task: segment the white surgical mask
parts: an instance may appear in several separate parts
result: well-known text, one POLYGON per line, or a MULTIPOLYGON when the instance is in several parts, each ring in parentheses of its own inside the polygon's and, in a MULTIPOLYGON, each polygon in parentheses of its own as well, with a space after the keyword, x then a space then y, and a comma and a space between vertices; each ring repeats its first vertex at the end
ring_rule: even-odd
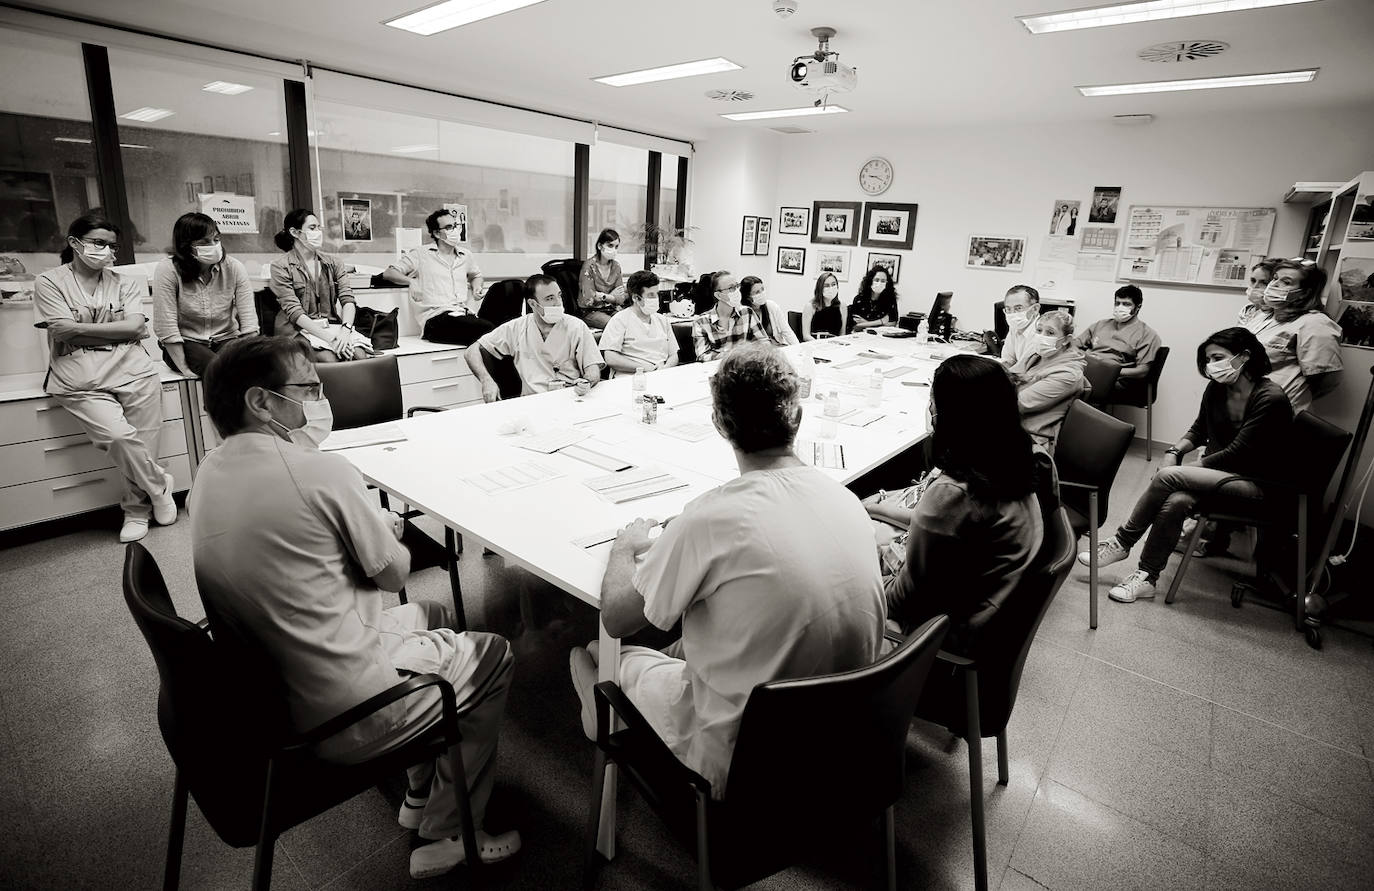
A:
POLYGON ((1015 331, 1019 331, 1026 327, 1030 320, 1028 311, 1009 312, 1005 316, 1006 320, 1010 329, 1015 331))
POLYGON ((332 409, 328 401, 323 398, 305 401, 300 401, 269 390, 272 394, 301 406, 306 421, 302 427, 294 429, 287 428, 273 417, 270 421, 282 430, 292 442, 307 448, 317 448, 331 434, 333 420, 332 409))
POLYGON ((1262 305, 1265 291, 1264 287, 1255 286, 1247 289, 1246 294, 1248 300, 1256 306, 1262 305))
POLYGON ((87 264, 98 269, 110 266, 114 261, 114 253, 109 245, 99 246, 82 243, 82 255, 87 264))
POLYGON ((1239 377, 1242 369, 1233 364, 1233 359, 1223 359, 1207 363, 1205 370, 1208 377, 1214 381, 1224 385, 1229 385, 1239 377))
POLYGON ((822 293, 827 300, 836 298, 838 296, 839 290, 838 286, 832 285, 828 285, 823 288, 822 293))
POLYGON ((725 302, 731 307, 737 309, 743 305, 744 298, 738 289, 725 294, 725 302))
POLYGON ((199 262, 210 265, 218 263, 223 258, 223 249, 221 243, 216 243, 209 245, 198 245, 193 247, 193 253, 195 257, 199 262))
POLYGON ((302 238, 307 244, 313 248, 319 248, 323 242, 323 231, 318 229, 315 229, 302 232, 302 238))
POLYGON ((887 287, 887 282, 875 280, 872 284, 872 291, 875 295, 883 293, 887 287))
POLYGON ((1133 307, 1115 305, 1113 309, 1113 318, 1120 322, 1124 322, 1130 320, 1134 313, 1133 307))
POLYGON ((547 323, 556 323, 564 316, 564 307, 560 305, 553 305, 551 306, 541 306, 540 311, 542 319, 547 323))
POLYGON ((608 260, 614 259, 617 254, 617 249, 610 246, 604 246, 600 249, 603 259, 608 260))
POLYGON ((1265 303, 1271 306, 1280 306, 1286 303, 1289 299, 1295 288, 1281 284, 1277 281, 1271 281, 1265 288, 1263 296, 1265 303))
POLYGON ((1034 337, 1035 344, 1034 348, 1036 353, 1042 355, 1046 355, 1054 352, 1059 349, 1060 339, 1059 335, 1045 334, 1037 333, 1034 337))

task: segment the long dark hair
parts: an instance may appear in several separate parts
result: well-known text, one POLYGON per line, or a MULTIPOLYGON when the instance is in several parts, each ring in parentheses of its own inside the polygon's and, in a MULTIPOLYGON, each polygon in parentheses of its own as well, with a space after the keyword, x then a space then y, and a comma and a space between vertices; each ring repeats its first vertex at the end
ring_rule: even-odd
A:
POLYGON ((197 212, 188 212, 177 219, 174 225, 172 234, 173 248, 171 259, 182 281, 188 283, 194 281, 201 273, 201 265, 194 255, 193 246, 196 241, 219 233, 217 226, 210 216, 197 212))
MULTIPOLYGON (((117 236, 121 235, 121 229, 98 211, 92 210, 74 220, 69 226, 67 232, 67 237, 80 239, 90 232, 100 229, 111 231, 117 236)), ((60 253, 59 258, 62 263, 71 263, 74 259, 74 252, 68 240, 60 253)))
MULTIPOLYGON (((814 310, 818 312, 826 308, 826 303, 823 291, 827 279, 834 280, 837 290, 839 285, 838 277, 833 272, 825 271, 818 276, 815 282, 811 304, 814 310)), ((838 302, 838 292, 833 302, 838 302)))
POLYGON ((940 364, 932 379, 931 397, 936 415, 932 445, 935 466, 954 479, 966 484, 971 495, 981 501, 994 503, 1020 500, 1035 491, 1035 466, 1031 439, 1022 426, 1015 386, 1001 364, 990 358, 964 354, 952 356, 940 364))
POLYGON ((887 279, 887 287, 885 292, 890 296, 895 306, 898 296, 891 272, 884 265, 875 265, 864 275, 857 298, 869 301, 874 301, 874 295, 872 287, 875 276, 880 273, 884 274, 887 279))
POLYGON ((762 284, 762 280, 756 276, 746 276, 738 282, 742 301, 745 306, 755 306, 753 295, 753 290, 757 285, 762 284))
POLYGON ((602 246, 608 244, 614 241, 618 243, 621 239, 619 234, 615 229, 607 228, 600 231, 595 244, 595 248, 594 253, 599 260, 602 246))
POLYGON ((1253 380, 1257 382, 1266 377, 1272 369, 1272 364, 1263 345, 1249 329, 1237 326, 1223 329, 1211 335, 1197 347, 1197 367, 1200 375, 1207 378, 1206 369, 1208 362, 1205 349, 1210 345, 1218 345, 1234 355, 1249 353, 1249 358, 1241 370, 1253 380))
POLYGON ((305 208, 296 208, 287 213, 283 221, 283 228, 274 235, 274 243, 281 251, 286 252, 292 250, 295 245, 295 238, 291 233, 290 229, 302 229, 309 216, 315 215, 313 210, 305 208))

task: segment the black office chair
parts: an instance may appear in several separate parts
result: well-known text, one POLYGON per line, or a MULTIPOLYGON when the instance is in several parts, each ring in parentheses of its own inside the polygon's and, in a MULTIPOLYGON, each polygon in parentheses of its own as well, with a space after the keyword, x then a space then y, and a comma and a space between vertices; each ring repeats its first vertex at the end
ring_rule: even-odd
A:
POLYGON ((543 273, 552 277, 559 285, 566 313, 579 318, 583 317, 583 311, 578 304, 578 297, 580 293, 580 275, 583 261, 572 258, 549 260, 540 267, 543 273))
MULTIPOLYGON (((401 420, 403 416, 401 386, 396 355, 334 363, 317 363, 315 367, 334 417, 333 429, 344 430, 401 420)), ((462 540, 448 527, 444 526, 444 542, 442 548, 410 522, 423 512, 413 510, 402 513, 405 524, 402 540, 410 551, 412 572, 439 566, 448 572, 457 625, 461 631, 467 628, 458 567, 458 556, 462 550, 462 540)), ((413 407, 405 416, 411 416, 417 412, 439 410, 431 407, 413 407)), ((379 492, 382 508, 390 509, 388 494, 379 492)), ((408 597, 403 587, 399 593, 400 603, 407 603, 408 597)))
POLYGON ((1008 785, 1009 763, 1006 729, 1014 707, 1025 662, 1037 630, 1049 606, 1067 576, 1074 559, 1075 539, 1063 507, 1049 513, 1040 550, 1013 592, 979 629, 973 629, 971 652, 966 656, 940 651, 930 679, 915 710, 915 716, 942 725, 967 742, 970 774, 970 799, 976 890, 984 891, 988 888, 983 790, 981 739, 996 736, 998 756, 998 784, 1008 785))
POLYGON ((1119 405, 1143 408, 1146 414, 1146 427, 1145 440, 1147 461, 1152 461, 1152 407, 1158 395, 1158 384, 1171 348, 1161 345, 1145 377, 1136 379, 1119 379, 1109 401, 1110 405, 1119 405))
POLYGON ((502 280, 494 283, 488 288, 478 312, 478 317, 498 326, 520 315, 526 295, 526 288, 523 281, 515 280, 502 280))
POLYGON ((788 323, 799 343, 803 339, 802 327, 803 313, 796 311, 787 311, 787 317, 788 323))
POLYGON ((882 815, 885 829, 887 888, 896 889, 893 806, 903 792, 906 740, 911 716, 949 622, 941 615, 925 623, 888 656, 871 665, 844 673, 761 684, 754 688, 745 707, 733 752, 724 799, 712 800, 710 783, 678 761, 615 682, 596 685, 597 745, 587 842, 588 875, 591 879, 606 766, 613 761, 684 845, 696 853, 699 888, 737 888, 773 874, 822 848, 835 847, 835 837, 882 815), (612 711, 626 726, 611 732, 612 711))
POLYGON ((496 383, 502 400, 518 398, 522 393, 522 383, 512 357, 498 357, 479 346, 474 344, 472 348, 478 349, 484 366, 496 383))
POLYGON ((682 321, 674 320, 671 325, 678 347, 679 364, 693 363, 697 360, 693 335, 694 326, 690 320, 682 321))
POLYGON ((1098 531, 1107 519, 1111 487, 1133 439, 1135 427, 1078 400, 1070 408, 1060 429, 1056 444, 1055 459, 1060 477, 1060 494, 1076 539, 1089 535, 1089 601, 1090 629, 1098 626, 1097 565, 1098 531))
MULTIPOLYGON (((1170 585, 1165 602, 1172 604, 1208 520, 1276 531, 1291 538, 1296 564, 1291 586, 1280 576, 1279 589, 1293 593, 1295 628, 1305 631, 1309 645, 1320 647, 1318 625, 1305 619, 1305 596, 1309 588, 1309 541, 1322 542, 1325 530, 1325 493, 1352 440, 1352 434, 1306 411, 1295 416, 1289 453, 1301 459, 1284 463, 1287 479, 1275 480, 1235 475, 1198 500, 1198 522, 1170 585), (1265 494, 1262 499, 1243 498, 1227 492, 1227 485, 1240 480, 1259 485, 1265 494)), ((1240 607, 1247 586, 1239 583, 1232 591, 1232 605, 1240 607)), ((1267 559, 1257 553, 1257 563, 1264 564, 1267 559)))
POLYGON ((1103 409, 1112 401, 1115 386, 1120 374, 1120 366, 1114 362, 1106 361, 1095 356, 1087 355, 1086 360, 1085 377, 1090 385, 1090 393, 1083 399, 1094 408, 1103 409))
POLYGON ((280 311, 279 302, 270 288, 262 288, 254 292, 255 311, 259 322, 259 335, 264 336, 274 336, 275 330, 275 320, 280 311))
POLYGON ((178 616, 156 562, 140 543, 128 544, 122 579, 126 603, 153 654, 159 675, 158 724, 176 770, 163 888, 170 891, 179 885, 188 792, 221 840, 234 847, 256 846, 253 889, 269 889, 275 841, 285 831, 353 797, 410 766, 451 751, 458 774, 456 780, 467 864, 479 862, 461 757, 456 697, 449 683, 435 674, 418 675, 398 684, 302 734, 290 733, 279 684, 259 673, 264 661, 235 659, 236 648, 212 637, 204 622, 196 625, 178 616), (346 764, 324 761, 313 754, 317 744, 405 697, 430 686, 439 689, 442 712, 404 740, 366 761, 346 764))

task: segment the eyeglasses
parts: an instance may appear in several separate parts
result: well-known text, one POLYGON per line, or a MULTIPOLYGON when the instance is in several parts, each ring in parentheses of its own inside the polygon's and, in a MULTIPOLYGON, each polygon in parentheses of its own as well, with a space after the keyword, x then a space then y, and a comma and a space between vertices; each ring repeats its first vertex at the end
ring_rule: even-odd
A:
POLYGON ((718 289, 715 293, 732 293, 738 291, 740 286, 736 283, 724 288, 718 289))
POLYGON ((282 385, 283 388, 288 387, 295 387, 304 389, 308 399, 312 400, 316 400, 320 398, 322 394, 322 382, 318 381, 292 382, 287 382, 282 385))
POLYGON ((107 247, 113 252, 118 252, 119 244, 117 241, 107 241, 103 239, 94 239, 78 238, 81 243, 98 248, 103 248, 107 247))
POLYGON ((461 228, 461 224, 455 222, 446 225, 442 225, 437 228, 441 231, 450 231, 457 230, 461 228))
POLYGON ((1025 304, 1009 307, 1003 305, 1002 310, 1003 314, 1008 314, 1025 311, 1029 308, 1029 304, 1025 304))

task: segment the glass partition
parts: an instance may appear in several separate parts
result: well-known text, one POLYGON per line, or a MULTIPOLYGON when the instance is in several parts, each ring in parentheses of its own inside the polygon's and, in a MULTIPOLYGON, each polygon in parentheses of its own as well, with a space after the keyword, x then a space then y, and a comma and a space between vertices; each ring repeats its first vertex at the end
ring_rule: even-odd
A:
POLYGON ((603 228, 613 228, 622 236, 618 260, 626 273, 643 267, 643 237, 647 206, 647 183, 648 153, 646 149, 625 146, 599 140, 590 150, 590 174, 587 211, 588 227, 587 256, 591 256, 598 235, 603 228))

